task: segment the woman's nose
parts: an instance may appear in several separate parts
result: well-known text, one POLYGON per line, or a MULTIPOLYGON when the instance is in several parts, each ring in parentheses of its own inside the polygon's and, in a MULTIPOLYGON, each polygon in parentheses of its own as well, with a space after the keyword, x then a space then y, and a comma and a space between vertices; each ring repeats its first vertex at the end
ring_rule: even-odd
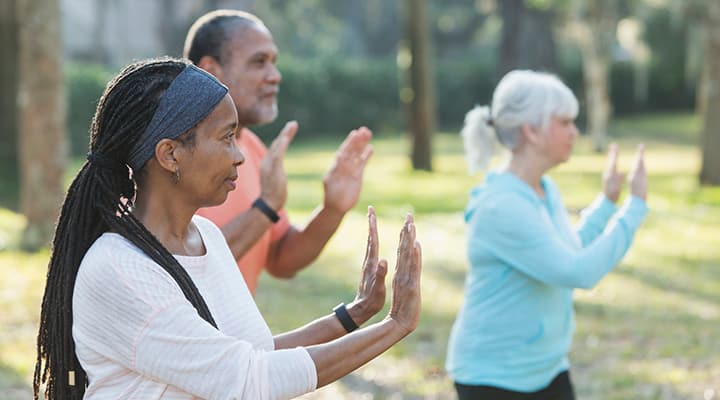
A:
POLYGON ((243 153, 237 145, 232 146, 234 147, 233 162, 235 166, 238 166, 244 163, 245 159, 245 157, 243 153))

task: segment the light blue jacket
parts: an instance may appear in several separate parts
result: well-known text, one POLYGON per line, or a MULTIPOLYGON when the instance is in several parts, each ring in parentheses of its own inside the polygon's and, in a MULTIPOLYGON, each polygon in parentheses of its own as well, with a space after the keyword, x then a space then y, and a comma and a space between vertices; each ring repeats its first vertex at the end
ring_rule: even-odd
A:
POLYGON ((465 283, 465 300, 459 312, 450 336, 446 368, 453 381, 468 385, 490 385, 516 391, 530 392, 545 388, 557 374, 569 368, 568 354, 574 330, 573 288, 591 288, 620 261, 630 246, 634 233, 647 213, 646 203, 640 198, 630 197, 620 210, 602 194, 582 214, 578 230, 572 227, 556 186, 546 175, 541 180, 546 196, 542 199, 522 180, 510 173, 489 173, 484 183, 473 189, 465 214, 468 230, 467 252, 470 266, 465 283))

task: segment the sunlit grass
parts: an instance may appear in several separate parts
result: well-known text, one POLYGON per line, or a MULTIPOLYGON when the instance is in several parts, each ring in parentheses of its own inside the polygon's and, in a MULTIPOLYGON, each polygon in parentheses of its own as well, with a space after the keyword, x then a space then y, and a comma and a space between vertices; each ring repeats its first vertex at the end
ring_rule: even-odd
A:
MULTIPOLYGON (((620 170, 629 170, 637 143, 645 142, 650 183, 650 213, 622 264, 591 291, 576 291, 577 331, 571 356, 572 372, 580 399, 720 399, 720 188, 699 187, 697 181, 700 159, 695 143, 698 119, 688 114, 625 119, 613 125, 613 138, 621 147, 620 170)), ((290 329, 329 312, 339 301, 351 302, 357 285, 367 229, 365 215, 369 203, 377 207, 382 254, 393 265, 398 233, 405 213, 413 211, 424 252, 423 291, 423 313, 418 330, 382 357, 307 399, 415 398, 454 399, 453 387, 443 370, 447 337, 461 300, 466 267, 463 211, 469 190, 482 177, 466 175, 460 138, 455 133, 435 137, 434 173, 411 171, 406 140, 385 135, 374 140, 375 153, 366 172, 362 197, 314 265, 287 282, 262 276, 256 300, 274 333, 290 329)), ((33 361, 35 332, 48 252, 29 254, 12 251, 25 219, 8 211, 0 210, 0 238, 7 244, 0 257, 0 398, 25 399, 33 361)), ((322 198, 321 180, 341 139, 320 141, 300 141, 292 144, 286 162, 290 195, 288 209, 295 224, 303 224, 322 198)), ((589 141, 582 137, 570 162, 551 172, 563 192, 565 203, 574 215, 598 194, 605 155, 592 153, 589 141)))

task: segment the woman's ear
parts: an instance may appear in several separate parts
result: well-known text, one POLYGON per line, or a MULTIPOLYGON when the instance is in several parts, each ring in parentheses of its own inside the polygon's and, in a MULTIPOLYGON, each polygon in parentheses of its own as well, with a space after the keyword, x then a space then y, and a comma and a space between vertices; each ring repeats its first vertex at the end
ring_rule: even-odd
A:
POLYGON ((178 142, 172 139, 164 138, 158 142, 155 148, 155 157, 161 167, 171 173, 175 173, 178 167, 178 161, 176 157, 176 152, 179 146, 178 142))
POLYGON ((525 140, 529 143, 536 143, 540 138, 540 133, 538 128, 533 126, 529 124, 521 124, 521 133, 525 140))

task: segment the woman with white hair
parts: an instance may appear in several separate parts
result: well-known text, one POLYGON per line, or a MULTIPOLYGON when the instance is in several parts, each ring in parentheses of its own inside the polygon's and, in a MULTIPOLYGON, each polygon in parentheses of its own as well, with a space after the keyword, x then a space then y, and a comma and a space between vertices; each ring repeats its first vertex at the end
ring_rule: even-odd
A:
POLYGON ((512 153, 509 162, 499 170, 486 174, 484 183, 473 189, 465 214, 468 230, 467 252, 470 265, 465 284, 465 301, 459 312, 450 337, 446 368, 453 380, 460 399, 547 399, 558 400, 575 399, 569 375, 568 353, 574 329, 573 288, 591 288, 620 261, 630 246, 635 232, 647 213, 646 198, 647 182, 643 159, 643 146, 639 146, 635 165, 629 177, 630 195, 620 209, 616 207, 624 178, 616 169, 617 146, 610 147, 608 166, 603 176, 603 191, 583 213, 577 227, 572 227, 558 189, 546 172, 555 166, 567 161, 578 133, 574 120, 578 112, 578 102, 569 88, 553 75, 530 71, 512 71, 502 78, 494 92, 491 107, 476 107, 467 114, 462 132, 469 169, 473 172, 486 168, 497 140, 512 153))

